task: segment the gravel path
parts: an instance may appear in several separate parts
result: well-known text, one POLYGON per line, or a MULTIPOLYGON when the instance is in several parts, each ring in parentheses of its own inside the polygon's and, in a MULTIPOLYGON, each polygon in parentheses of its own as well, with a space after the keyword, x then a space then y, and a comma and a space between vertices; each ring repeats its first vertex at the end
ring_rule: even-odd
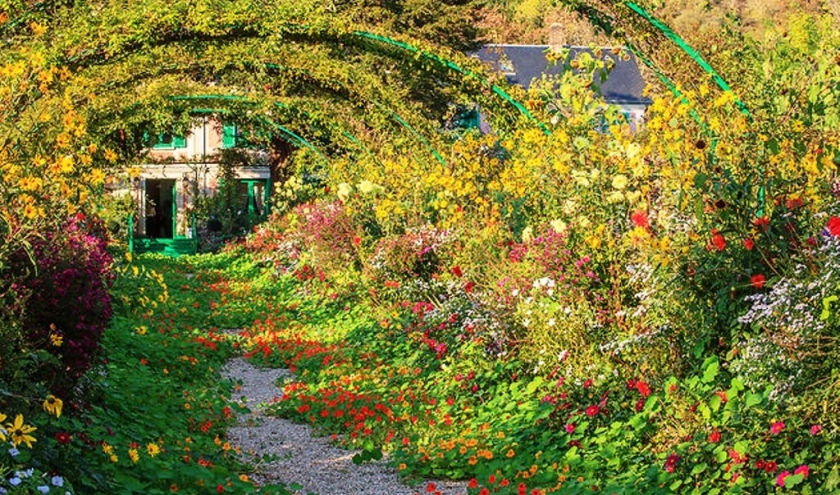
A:
MULTIPOLYGON (((233 380, 242 382, 241 388, 234 393, 233 399, 248 406, 253 414, 240 417, 238 425, 228 430, 228 436, 232 445, 240 447, 247 456, 253 456, 249 461, 259 469, 252 477, 258 483, 296 483, 302 486, 300 494, 315 493, 319 495, 411 495, 417 493, 425 493, 425 483, 415 488, 408 487, 400 482, 396 472, 383 462, 356 465, 351 462, 355 452, 340 449, 331 445, 327 437, 315 437, 308 426, 261 414, 261 405, 279 399, 283 392, 274 385, 278 377, 291 375, 287 370, 257 368, 241 358, 234 358, 228 362, 223 370, 224 375, 233 380), (261 463, 257 460, 266 454, 278 456, 277 460, 269 463, 261 463)), ((467 491, 465 482, 435 481, 437 488, 444 495, 463 495, 467 491)))

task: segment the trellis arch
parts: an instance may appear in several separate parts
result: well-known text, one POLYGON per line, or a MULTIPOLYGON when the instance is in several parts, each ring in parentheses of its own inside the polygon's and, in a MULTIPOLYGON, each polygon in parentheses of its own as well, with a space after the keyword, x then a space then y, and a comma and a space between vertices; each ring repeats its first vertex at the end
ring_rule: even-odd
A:
MULTIPOLYGON (((472 95, 477 99, 502 103, 489 105, 484 109, 490 113, 505 106, 515 115, 547 132, 547 128, 501 86, 494 83, 479 70, 469 68, 473 63, 466 56, 423 47, 417 43, 356 26, 332 25, 324 19, 319 23, 304 22, 292 7, 269 20, 236 18, 200 26, 181 21, 163 21, 151 17, 148 26, 128 30, 124 38, 110 38, 108 29, 101 38, 84 32, 78 51, 73 45, 56 48, 56 66, 65 66, 84 74, 96 67, 117 67, 129 60, 136 60, 141 51, 162 48, 180 49, 191 55, 197 49, 215 44, 226 51, 240 41, 256 40, 264 47, 286 47, 298 43, 308 46, 350 46, 359 53, 388 58, 399 66, 417 68, 430 77, 440 77, 457 87, 456 93, 472 95)), ((440 162, 442 157, 430 143, 432 129, 416 129, 415 115, 402 115, 400 109, 392 107, 393 101, 376 101, 375 94, 385 83, 382 77, 372 77, 378 83, 372 88, 356 87, 357 92, 347 99, 363 101, 385 112, 392 112, 391 118, 428 148, 440 162)), ((17 32, 30 18, 37 18, 59 2, 46 0, 31 6, 15 19, 2 26, 3 33, 17 32)), ((621 5, 647 20, 649 24, 673 40, 673 36, 633 1, 603 0, 606 5, 621 5)), ((588 11, 591 19, 609 27, 610 23, 599 11, 584 4, 577 4, 579 9, 588 11)), ((95 24, 84 21, 72 21, 66 16, 59 20, 88 29, 95 24)), ((322 58, 340 67, 342 62, 331 53, 324 53, 322 58)), ((651 64, 656 72, 667 82, 664 72, 651 64)), ((643 62, 647 60, 637 48, 636 53, 643 62)), ((234 68, 244 73, 247 67, 234 68)))

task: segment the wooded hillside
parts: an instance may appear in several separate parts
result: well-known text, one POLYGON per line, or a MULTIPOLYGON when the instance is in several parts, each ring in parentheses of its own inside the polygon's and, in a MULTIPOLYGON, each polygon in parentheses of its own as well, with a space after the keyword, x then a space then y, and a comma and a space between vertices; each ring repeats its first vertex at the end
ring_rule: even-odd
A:
MULTIPOLYGON (((689 42, 698 41, 706 33, 727 24, 747 35, 761 37, 769 22, 784 23, 791 13, 803 12, 812 14, 831 13, 840 23, 840 0, 660 0, 644 4, 689 42)), ((593 41, 608 42, 606 37, 592 29, 589 22, 565 6, 566 2, 555 0, 487 0, 483 8, 480 24, 485 30, 485 40, 496 43, 512 43, 541 44, 549 42, 549 28, 552 23, 563 24, 566 43, 586 45, 593 41)))

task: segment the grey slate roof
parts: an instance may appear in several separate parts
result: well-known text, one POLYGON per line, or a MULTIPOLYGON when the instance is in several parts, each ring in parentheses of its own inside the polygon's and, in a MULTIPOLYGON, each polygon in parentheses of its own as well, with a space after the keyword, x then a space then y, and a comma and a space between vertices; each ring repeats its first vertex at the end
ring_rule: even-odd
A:
MULTIPOLYGON (((527 89, 533 80, 544 74, 551 75, 561 75, 565 67, 562 61, 550 66, 546 56, 549 45, 486 45, 472 55, 489 64, 492 70, 505 73, 509 83, 518 84, 527 89)), ((629 53, 629 60, 623 60, 609 49, 604 49, 601 56, 613 58, 615 64, 606 81, 601 84, 601 91, 607 102, 614 104, 640 104, 649 105, 652 101, 642 94, 646 84, 642 77, 635 58, 629 53)), ((570 61, 583 50, 592 54, 592 49, 584 47, 567 47, 570 51, 570 61)))

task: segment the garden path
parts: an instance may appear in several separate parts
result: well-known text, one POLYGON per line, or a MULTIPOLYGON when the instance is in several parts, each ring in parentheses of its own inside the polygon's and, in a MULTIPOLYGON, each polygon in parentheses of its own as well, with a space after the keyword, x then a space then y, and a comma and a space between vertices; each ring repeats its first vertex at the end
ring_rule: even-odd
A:
MULTIPOLYGON (((227 430, 231 444, 240 447, 252 465, 257 466, 257 472, 251 477, 258 483, 296 483, 302 486, 300 494, 315 493, 322 495, 409 495, 426 491, 427 482, 414 489, 401 483, 395 470, 387 466, 384 461, 357 465, 351 461, 355 452, 331 446, 329 438, 314 436, 310 427, 264 414, 263 409, 266 404, 280 399, 282 392, 275 384, 277 378, 291 374, 288 370, 257 368, 238 356, 230 360, 223 371, 224 375, 233 380, 242 382, 241 388, 235 392, 233 399, 248 406, 252 415, 240 417, 237 425, 227 430), (259 461, 266 456, 277 456, 268 462, 259 461)), ((435 485, 442 495, 466 494, 465 482, 435 481, 435 485)))

